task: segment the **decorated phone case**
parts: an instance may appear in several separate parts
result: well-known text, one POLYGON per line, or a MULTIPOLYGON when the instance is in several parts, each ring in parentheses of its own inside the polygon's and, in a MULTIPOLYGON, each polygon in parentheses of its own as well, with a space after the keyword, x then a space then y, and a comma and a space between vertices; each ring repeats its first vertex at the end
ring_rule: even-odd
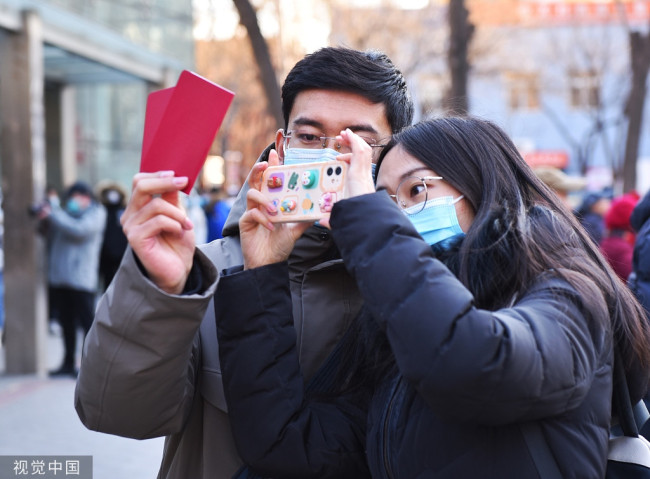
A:
POLYGON ((344 187, 348 164, 344 162, 334 160, 321 162, 270 167, 264 172, 261 191, 266 196, 276 205, 277 213, 269 217, 271 222, 285 222, 314 221, 328 216, 334 203, 344 197, 344 187))

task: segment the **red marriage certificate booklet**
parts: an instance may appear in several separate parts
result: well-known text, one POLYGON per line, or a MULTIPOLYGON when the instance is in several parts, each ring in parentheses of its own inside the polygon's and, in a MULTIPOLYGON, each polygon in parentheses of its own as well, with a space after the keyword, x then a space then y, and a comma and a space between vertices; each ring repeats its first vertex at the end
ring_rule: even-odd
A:
POLYGON ((234 93, 192 72, 185 70, 180 75, 176 86, 151 93, 148 97, 146 110, 140 171, 145 172, 168 170, 174 171, 176 176, 187 176, 189 180, 184 192, 189 194, 204 163, 216 134, 234 97, 234 93))

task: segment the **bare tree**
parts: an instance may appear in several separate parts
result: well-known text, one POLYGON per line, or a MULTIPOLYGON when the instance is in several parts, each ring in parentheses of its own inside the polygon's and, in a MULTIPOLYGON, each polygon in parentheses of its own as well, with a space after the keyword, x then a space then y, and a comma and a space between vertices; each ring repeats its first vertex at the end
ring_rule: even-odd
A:
POLYGON ((420 10, 406 10, 390 5, 381 4, 375 7, 355 9, 346 5, 333 7, 331 16, 338 20, 333 23, 329 43, 337 45, 341 44, 361 50, 379 49, 385 53, 396 63, 403 74, 407 77, 443 55, 442 45, 444 38, 442 33, 443 21, 441 15, 442 11, 437 5, 430 5, 420 10), (363 22, 359 22, 358 17, 363 17, 363 22))
POLYGON ((470 68, 468 57, 469 48, 475 29, 474 25, 469 20, 469 13, 465 5, 465 0, 450 0, 448 8, 449 32, 448 66, 451 80, 450 87, 445 100, 445 108, 457 114, 467 114, 469 110, 468 93, 468 79, 470 68))
MULTIPOLYGON (((258 68, 247 38, 243 35, 236 35, 232 38, 221 40, 196 41, 196 70, 207 78, 237 93, 213 145, 212 153, 221 155, 230 150, 242 152, 242 172, 247 173, 261 151, 272 141, 278 128, 276 119, 269 114, 266 102, 259 100, 266 95, 259 78, 258 68)), ((272 39, 268 45, 274 52, 275 46, 272 39)))
POLYGON ((624 112, 628 120, 628 127, 623 162, 622 174, 623 182, 623 191, 627 192, 636 188, 636 169, 641 129, 643 121, 643 113, 647 92, 647 80, 650 67, 650 33, 643 34, 639 32, 630 31, 629 36, 630 50, 631 84, 624 112))
POLYGON ((391 2, 382 2, 373 8, 363 7, 352 8, 345 2, 339 2, 332 7, 331 16, 337 20, 333 22, 330 37, 330 45, 343 45, 360 50, 377 49, 382 51, 390 57, 408 80, 411 93, 416 104, 416 119, 441 109, 443 93, 449 83, 444 59, 447 35, 446 26, 446 10, 434 1, 420 9, 404 9, 396 6, 391 2), (361 23, 358 18, 364 18, 361 23))
POLYGON ((253 52, 259 69, 260 78, 267 100, 267 107, 269 112, 275 119, 279 127, 283 126, 283 118, 281 106, 280 89, 275 70, 272 63, 268 45, 260 29, 255 8, 248 0, 232 0, 240 16, 240 23, 246 28, 253 52))
POLYGON ((569 114, 556 112, 549 101, 541 100, 542 111, 573 151, 573 158, 582 174, 585 174, 592 161, 594 151, 599 143, 612 170, 616 172, 619 155, 620 145, 612 145, 612 137, 617 135, 611 133, 620 127, 622 120, 618 107, 623 99, 619 88, 605 92, 604 79, 623 72, 621 62, 614 61, 621 45, 613 41, 611 27, 607 26, 599 31, 592 28, 583 29, 576 27, 571 28, 563 34, 557 31, 545 38, 546 49, 540 70, 546 78, 544 90, 549 93, 568 97, 575 104, 586 121, 586 128, 577 132, 569 114), (547 66, 555 64, 556 70, 547 66), (572 46, 568 51, 567 44, 572 46))

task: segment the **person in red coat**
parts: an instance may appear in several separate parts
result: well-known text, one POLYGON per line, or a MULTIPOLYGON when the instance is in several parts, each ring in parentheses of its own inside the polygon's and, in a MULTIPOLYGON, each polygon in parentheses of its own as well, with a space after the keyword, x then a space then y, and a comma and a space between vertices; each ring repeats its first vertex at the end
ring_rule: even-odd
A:
POLYGON ((600 243, 600 249, 616 273, 622 280, 626 282, 632 270, 632 262, 634 243, 634 234, 630 224, 630 216, 638 200, 638 196, 631 193, 620 196, 613 200, 609 210, 605 216, 605 224, 607 231, 605 236, 600 243))

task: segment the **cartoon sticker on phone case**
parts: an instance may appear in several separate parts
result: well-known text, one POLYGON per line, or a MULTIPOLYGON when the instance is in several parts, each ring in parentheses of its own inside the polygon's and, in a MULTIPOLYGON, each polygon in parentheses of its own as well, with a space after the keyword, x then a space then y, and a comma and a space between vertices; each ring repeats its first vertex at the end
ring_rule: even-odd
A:
POLYGON ((323 167, 324 171, 322 177, 322 189, 327 192, 328 191, 338 191, 342 187, 343 183, 343 169, 341 165, 332 165, 323 167))
POLYGON ((285 197, 280 204, 280 212, 287 214, 291 214, 295 213, 297 207, 297 203, 298 197, 296 196, 292 196, 290 197, 285 197))
POLYGON ((305 189, 311 189, 315 187, 318 183, 318 170, 312 169, 302 172, 301 183, 305 189))
POLYGON ((312 211, 314 207, 314 203, 311 198, 309 194, 306 194, 304 199, 303 200, 301 205, 303 210, 303 214, 307 214, 311 212, 312 211))
POLYGON ((297 190, 298 188, 298 181, 299 177, 298 173, 294 171, 295 172, 292 172, 288 182, 287 186, 289 190, 297 190))
POLYGON ((331 212, 333 205, 337 201, 337 196, 335 192, 325 192, 319 200, 319 208, 322 213, 327 213, 331 212))
POLYGON ((268 177, 267 182, 267 187, 270 192, 277 192, 281 191, 284 181, 284 173, 280 172, 279 173, 275 173, 268 177))
POLYGON ((267 212, 272 216, 276 216, 278 214, 279 208, 279 204, 280 202, 278 198, 274 198, 271 202, 271 203, 274 207, 274 210, 271 210, 267 208, 267 212))

